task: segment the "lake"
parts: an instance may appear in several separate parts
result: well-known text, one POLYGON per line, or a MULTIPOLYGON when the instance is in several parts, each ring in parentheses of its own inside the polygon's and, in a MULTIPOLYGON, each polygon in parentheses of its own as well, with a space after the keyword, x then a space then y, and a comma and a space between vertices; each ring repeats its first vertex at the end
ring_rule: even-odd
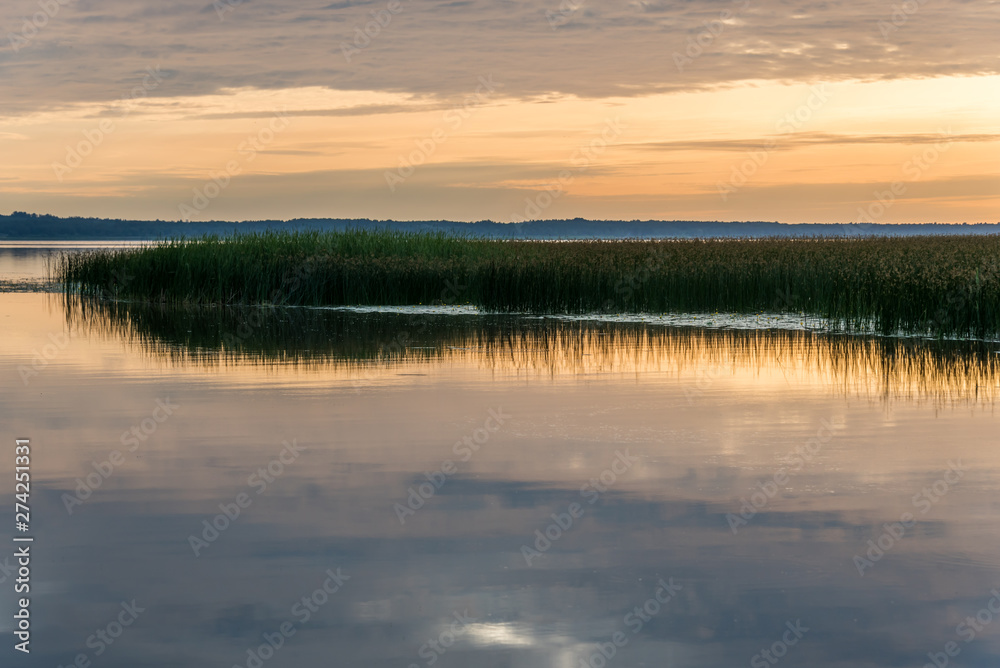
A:
MULTIPOLYGON (((0 462, 4 496, 13 505, 15 438, 31 439, 31 655, 14 651, 16 544, 0 553, 5 666, 238 666, 505 667, 932 666, 1000 666, 1000 454, 996 405, 1000 384, 1000 343, 866 337, 823 332, 820 327, 694 327, 624 318, 568 319, 488 315, 461 309, 261 309, 177 308, 68 300, 58 293, 0 292, 0 395, 7 455, 0 462)), ((0 245, 0 282, 44 279, 46 244, 17 249, 0 245)))

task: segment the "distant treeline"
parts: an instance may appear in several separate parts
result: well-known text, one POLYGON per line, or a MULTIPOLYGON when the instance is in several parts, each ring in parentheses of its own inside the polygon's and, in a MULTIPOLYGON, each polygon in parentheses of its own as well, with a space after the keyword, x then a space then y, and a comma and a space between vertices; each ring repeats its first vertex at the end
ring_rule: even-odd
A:
POLYGON ((67 218, 18 212, 0 216, 0 240, 148 240, 202 236, 208 234, 222 236, 267 231, 340 231, 350 229, 419 232, 441 232, 487 238, 529 239, 716 238, 843 236, 887 236, 1000 234, 1000 223, 954 224, 786 224, 774 222, 664 221, 595 221, 578 218, 570 220, 543 220, 520 223, 433 221, 385 221, 366 219, 296 219, 285 221, 270 220, 238 222, 214 221, 201 222, 145 221, 77 217, 67 218))

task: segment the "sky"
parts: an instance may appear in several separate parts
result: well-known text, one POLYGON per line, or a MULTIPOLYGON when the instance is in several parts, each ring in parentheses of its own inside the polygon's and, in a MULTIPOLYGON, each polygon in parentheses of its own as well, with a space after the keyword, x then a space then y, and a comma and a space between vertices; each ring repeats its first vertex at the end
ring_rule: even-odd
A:
POLYGON ((996 49, 1000 0, 844 1, 720 0, 683 2, 552 0, 382 0, 368 1, 186 0, 5 0, 0 7, 0 214, 12 211, 135 219, 234 220, 310 217, 416 220, 637 219, 809 222, 1000 222, 1000 50, 996 49))

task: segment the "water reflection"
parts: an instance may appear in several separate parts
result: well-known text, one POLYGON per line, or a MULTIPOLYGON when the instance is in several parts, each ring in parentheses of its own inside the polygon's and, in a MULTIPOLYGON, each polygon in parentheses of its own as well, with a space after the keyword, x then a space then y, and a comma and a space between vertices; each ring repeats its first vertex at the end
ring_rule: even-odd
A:
POLYGON ((11 241, 0 238, 0 293, 7 292, 48 291, 55 292, 59 291, 59 285, 51 279, 51 270, 54 262, 60 253, 84 251, 92 249, 145 245, 141 242, 115 241, 99 242, 75 241, 11 241))
POLYGON ((737 373, 782 377, 786 383, 821 383, 849 395, 890 400, 909 398, 943 404, 959 402, 993 405, 1000 387, 1000 344, 980 341, 945 341, 911 338, 871 337, 784 330, 721 330, 665 327, 640 323, 583 321, 489 315, 465 316, 359 312, 338 309, 191 307, 121 303, 62 297, 70 326, 125 340, 144 353, 183 366, 298 366, 316 369, 334 369, 358 379, 378 367, 465 361, 506 374, 581 374, 666 372, 696 375, 695 394, 721 376, 737 373))
MULTIPOLYGON (((257 324, 247 311, 59 303, 44 295, 0 295, 0 321, 21 334, 0 339, 0 407, 10 433, 30 435, 39 448, 32 495, 37 532, 33 609, 38 647, 26 661, 7 646, 3 665, 68 666, 81 653, 96 666, 508 666, 517 668, 771 665, 763 650, 786 666, 922 666, 954 640, 962 666, 996 666, 1000 657, 1000 623, 983 624, 969 643, 956 627, 988 606, 1000 582, 997 420, 990 409, 997 363, 982 344, 932 344, 783 332, 730 332, 487 317, 459 318, 296 310, 272 312, 257 324), (98 656, 93 636, 133 601, 144 612, 98 656), (51 333, 69 340, 25 386, 17 374, 51 333), (117 449, 125 459, 69 512, 66 504, 117 449), (869 540, 885 548, 861 575, 855 557, 868 557, 869 540), (951 460, 965 468, 959 481, 939 486, 951 460), (906 512, 915 518, 899 537, 884 536, 906 512)), ((13 461, 4 458, 0 477, 13 478, 13 461)), ((11 620, 12 602, 5 596, 1 619, 11 620)))

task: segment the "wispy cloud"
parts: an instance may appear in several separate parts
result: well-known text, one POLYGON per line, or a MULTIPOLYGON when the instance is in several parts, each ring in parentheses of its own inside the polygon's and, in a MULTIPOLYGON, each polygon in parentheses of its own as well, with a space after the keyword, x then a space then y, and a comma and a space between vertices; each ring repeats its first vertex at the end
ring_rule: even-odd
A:
MULTIPOLYGON (((352 26, 363 24, 382 3, 259 0, 238 4, 221 22, 205 0, 177 0, 168 4, 131 0, 108 0, 100 3, 78 2, 67 5, 25 46, 15 51, 5 39, 0 44, 0 97, 6 110, 26 111, 65 102, 111 100, 152 61, 163 60, 173 77, 157 96, 207 95, 225 88, 253 87, 272 89, 322 86, 345 90, 382 90, 443 97, 464 92, 470 77, 489 71, 502 72, 506 96, 523 97, 552 92, 592 97, 634 95, 712 87, 741 80, 868 79, 1000 73, 994 47, 997 4, 989 0, 964 1, 959 9, 949 3, 927 3, 887 37, 878 28, 879 21, 891 19, 892 7, 881 0, 848 0, 792 4, 779 0, 755 0, 739 12, 699 58, 681 73, 671 65, 673 55, 735 3, 728 1, 685 3, 613 1, 587 4, 554 30, 545 17, 545 4, 527 0, 453 2, 440 0, 407 3, 384 32, 349 63, 340 56, 338 43, 351 37, 352 26)), ((37 7, 26 0, 19 0, 0 7, 0 34, 15 32, 37 7)))
MULTIPOLYGON (((919 133, 890 135, 882 134, 842 134, 818 132, 804 132, 791 135, 768 135, 757 139, 660 141, 628 144, 630 147, 653 151, 711 151, 740 152, 758 149, 769 140, 773 141, 775 150, 785 150, 821 146, 836 146, 882 144, 914 145, 937 144, 942 141, 940 134, 919 133)), ((949 141, 960 143, 1000 142, 1000 134, 990 133, 963 134, 949 135, 949 141)))

